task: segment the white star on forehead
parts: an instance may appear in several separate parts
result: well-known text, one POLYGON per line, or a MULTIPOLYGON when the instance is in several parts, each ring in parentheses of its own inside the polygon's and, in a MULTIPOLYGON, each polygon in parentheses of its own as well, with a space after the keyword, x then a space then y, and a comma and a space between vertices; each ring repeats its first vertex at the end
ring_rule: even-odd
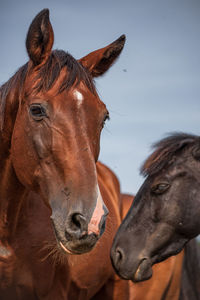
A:
POLYGON ((79 107, 84 99, 83 95, 82 94, 82 93, 77 90, 75 90, 73 94, 74 94, 75 98, 75 101, 76 99, 79 107))

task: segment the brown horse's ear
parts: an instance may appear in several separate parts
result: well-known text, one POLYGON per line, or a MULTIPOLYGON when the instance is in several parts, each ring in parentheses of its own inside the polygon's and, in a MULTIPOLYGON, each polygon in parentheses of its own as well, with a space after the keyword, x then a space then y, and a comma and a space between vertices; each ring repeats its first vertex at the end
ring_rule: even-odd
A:
POLYGON ((34 18, 29 28, 27 35, 26 42, 26 46, 28 54, 31 60, 35 66, 42 64, 40 63, 45 63, 51 52, 52 47, 53 45, 54 37, 53 30, 51 24, 49 20, 49 11, 48 9, 44 9, 34 18))
POLYGON ((112 65, 120 54, 124 46, 126 37, 124 36, 126 35, 122 35, 115 41, 109 45, 105 47, 95 51, 80 59, 79 60, 80 63, 86 68, 87 68, 93 77, 97 77, 103 75, 112 65))
POLYGON ((200 160, 200 140, 194 147, 192 150, 192 154, 195 159, 200 160))

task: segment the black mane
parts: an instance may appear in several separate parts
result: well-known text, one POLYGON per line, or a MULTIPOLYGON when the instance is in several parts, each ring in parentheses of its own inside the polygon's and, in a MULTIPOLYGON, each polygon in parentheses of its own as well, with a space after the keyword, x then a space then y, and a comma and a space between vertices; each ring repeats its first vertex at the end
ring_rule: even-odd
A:
POLYGON ((194 144, 197 140, 200 140, 199 136, 183 133, 172 133, 170 135, 154 144, 153 144, 152 148, 156 150, 147 158, 147 159, 144 163, 141 168, 141 174, 145 176, 152 175, 162 170, 166 165, 170 164, 170 162, 175 154, 187 146, 194 144))

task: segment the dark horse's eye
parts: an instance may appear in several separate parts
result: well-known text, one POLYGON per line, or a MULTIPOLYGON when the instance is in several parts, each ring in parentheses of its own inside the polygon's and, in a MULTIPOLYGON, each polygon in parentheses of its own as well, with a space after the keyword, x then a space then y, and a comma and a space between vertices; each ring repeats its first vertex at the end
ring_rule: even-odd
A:
POLYGON ((34 103, 36 104, 32 104, 30 107, 30 112, 31 116, 35 119, 33 120, 39 121, 43 119, 46 115, 46 111, 44 107, 40 104, 34 103))
POLYGON ((169 187, 170 186, 169 183, 161 183, 157 184, 151 187, 151 191, 156 194, 161 194, 165 192, 169 187))

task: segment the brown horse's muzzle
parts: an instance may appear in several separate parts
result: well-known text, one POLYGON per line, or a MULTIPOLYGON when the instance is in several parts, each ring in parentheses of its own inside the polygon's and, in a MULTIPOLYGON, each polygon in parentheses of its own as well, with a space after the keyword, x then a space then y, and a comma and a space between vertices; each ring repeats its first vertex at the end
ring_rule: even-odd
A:
POLYGON ((54 230, 59 247, 67 253, 74 254, 80 254, 88 252, 92 249, 105 230, 106 218, 108 214, 108 210, 102 201, 102 207, 100 207, 97 199, 97 203, 91 218, 89 218, 81 212, 71 212, 65 219, 62 212, 57 210, 57 212, 54 211, 51 217, 52 222, 54 230))

